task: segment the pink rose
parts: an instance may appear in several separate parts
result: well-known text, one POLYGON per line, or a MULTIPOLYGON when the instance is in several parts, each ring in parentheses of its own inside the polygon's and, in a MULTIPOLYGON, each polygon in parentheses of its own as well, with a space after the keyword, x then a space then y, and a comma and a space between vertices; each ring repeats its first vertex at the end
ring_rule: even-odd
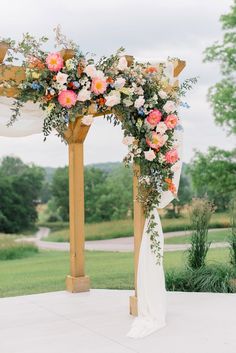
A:
POLYGON ((165 122, 166 126, 170 129, 176 128, 174 127, 177 125, 178 121, 178 117, 176 115, 172 114, 170 115, 168 115, 164 122, 165 122))
POLYGON ((159 134, 154 131, 152 133, 152 138, 150 141, 147 137, 146 142, 148 145, 148 146, 154 149, 158 149, 164 145, 168 138, 168 136, 167 135, 163 135, 159 134))
POLYGON ((168 163, 173 164, 177 162, 178 158, 179 158, 178 153, 176 149, 173 149, 169 151, 165 154, 165 159, 167 162, 168 163))
POLYGON ((151 111, 146 119, 146 120, 150 126, 154 127, 160 122, 162 115, 162 113, 157 109, 155 109, 151 111))
POLYGON ((70 108, 75 105, 77 100, 77 96, 74 91, 70 90, 62 90, 58 96, 58 100, 61 106, 68 108, 70 108))
POLYGON ((50 71, 57 72, 61 70, 64 64, 62 56, 61 57, 60 53, 51 53, 47 55, 46 62, 47 66, 50 71))
POLYGON ((107 85, 107 83, 105 79, 102 79, 98 77, 94 77, 96 78, 93 78, 91 87, 91 91, 98 95, 101 94, 102 94, 106 91, 107 85))
POLYGON ((156 157, 156 156, 155 152, 151 149, 147 150, 149 151, 144 151, 145 159, 149 161, 153 161, 156 157))

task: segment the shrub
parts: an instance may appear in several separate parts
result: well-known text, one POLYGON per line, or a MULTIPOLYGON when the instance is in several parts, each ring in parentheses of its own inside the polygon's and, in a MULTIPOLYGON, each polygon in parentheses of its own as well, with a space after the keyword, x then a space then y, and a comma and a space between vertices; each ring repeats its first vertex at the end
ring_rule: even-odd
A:
POLYGON ((219 265, 214 265, 202 267, 198 269, 194 269, 189 268, 182 271, 168 271, 165 276, 166 278, 166 286, 167 290, 172 291, 197 292, 210 292, 227 293, 231 293, 236 292, 236 288, 234 283, 236 275, 236 270, 229 266, 224 266, 221 264, 219 265))
POLYGON ((188 264, 190 268, 195 269, 199 268, 205 265, 206 256, 210 246, 210 242, 207 241, 207 237, 210 218, 214 210, 212 203, 205 199, 194 199, 191 206, 190 213, 190 229, 192 230, 191 239, 191 246, 188 252, 188 264))
POLYGON ((36 245, 32 243, 26 242, 17 242, 9 236, 3 236, 5 237, 0 237, 0 260, 10 260, 22 258, 34 255, 34 254, 38 253, 38 249, 36 245))
POLYGON ((235 268, 236 266, 236 196, 234 196, 230 203, 231 227, 231 235, 229 239, 230 249, 230 262, 235 268))

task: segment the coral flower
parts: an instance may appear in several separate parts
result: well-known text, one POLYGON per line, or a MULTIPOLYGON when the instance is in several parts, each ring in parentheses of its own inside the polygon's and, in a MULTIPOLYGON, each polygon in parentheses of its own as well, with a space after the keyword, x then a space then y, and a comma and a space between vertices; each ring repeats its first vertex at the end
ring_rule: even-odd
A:
POLYGON ((165 154, 165 159, 167 162, 168 163, 173 164, 177 162, 178 158, 179 158, 178 153, 176 149, 173 149, 169 151, 165 154))
POLYGON ((147 122, 153 127, 154 127, 160 122, 162 115, 162 113, 157 109, 155 109, 151 111, 146 119, 147 122))
POLYGON ((170 191, 175 194, 176 192, 176 187, 170 178, 165 178, 165 182, 167 183, 168 189, 170 191))
POLYGON ((149 74, 153 74, 153 73, 157 72, 157 68, 152 66, 146 68, 145 72, 149 74))
POLYGON ((63 107, 70 108, 75 105, 75 104, 77 100, 77 96, 74 91, 70 90, 62 90, 58 96, 58 100, 61 106, 63 107))
POLYGON ((157 150, 164 145, 168 138, 168 136, 167 135, 163 135, 159 134, 154 131, 152 133, 152 138, 150 141, 147 137, 146 142, 148 145, 150 147, 157 150))
POLYGON ((106 91, 107 85, 107 84, 106 80, 96 77, 94 78, 93 78, 91 87, 91 91, 98 95, 98 94, 102 94, 106 91))
POLYGON ((178 117, 176 115, 172 114, 170 115, 168 115, 164 122, 165 122, 166 126, 170 129, 176 128, 174 127, 177 125, 178 121, 178 117))
POLYGON ((61 57, 60 53, 51 53, 47 56, 46 61, 46 63, 49 70, 54 72, 58 72, 62 68, 64 64, 62 56, 61 57))

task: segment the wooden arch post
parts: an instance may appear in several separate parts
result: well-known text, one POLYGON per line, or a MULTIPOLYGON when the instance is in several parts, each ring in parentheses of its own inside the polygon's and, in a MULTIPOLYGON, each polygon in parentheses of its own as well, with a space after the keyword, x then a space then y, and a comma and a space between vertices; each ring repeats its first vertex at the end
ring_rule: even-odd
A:
MULTIPOLYGON (((83 144, 90 127, 82 124, 82 117, 78 117, 74 123, 69 123, 68 129, 64 132, 64 137, 68 144, 69 154, 69 186, 70 220, 70 273, 66 279, 66 287, 69 292, 80 292, 89 291, 90 287, 90 282, 89 278, 85 273, 84 246, 85 241, 84 228, 84 174, 83 151, 83 144)), ((138 166, 134 165, 133 189, 134 211, 134 270, 135 276, 134 281, 135 291, 134 295, 130 297, 130 315, 138 315, 137 304, 137 278, 139 254, 145 220, 145 218, 142 206, 137 200, 138 188, 138 176, 140 171, 138 166)), ((19 66, 7 66, 2 63, 9 47, 6 43, 0 41, 0 95, 8 97, 17 97, 18 88, 7 87, 1 86, 2 83, 14 80, 17 84, 23 81, 26 77, 24 68, 19 66)), ((174 75, 176 78, 185 66, 185 62, 180 60, 176 60, 174 70, 174 75)), ((65 60, 73 56, 73 50, 62 50, 61 54, 65 60)), ((92 106, 89 114, 96 116, 101 115, 94 113, 92 106)), ((131 56, 126 56, 129 65, 133 59, 131 56)))

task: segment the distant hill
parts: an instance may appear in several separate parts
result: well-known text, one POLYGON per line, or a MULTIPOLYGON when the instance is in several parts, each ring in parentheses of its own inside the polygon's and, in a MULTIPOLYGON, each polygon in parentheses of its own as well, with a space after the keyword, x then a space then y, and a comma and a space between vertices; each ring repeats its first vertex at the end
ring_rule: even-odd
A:
MULTIPOLYGON (((85 168, 91 168, 91 167, 95 168, 100 169, 108 173, 109 173, 115 169, 120 167, 120 166, 124 164, 121 162, 108 162, 104 163, 97 163, 86 165, 85 168)), ((46 182, 48 182, 50 184, 53 178, 53 176, 57 168, 51 167, 46 167, 44 168, 45 172, 45 176, 46 182)))

